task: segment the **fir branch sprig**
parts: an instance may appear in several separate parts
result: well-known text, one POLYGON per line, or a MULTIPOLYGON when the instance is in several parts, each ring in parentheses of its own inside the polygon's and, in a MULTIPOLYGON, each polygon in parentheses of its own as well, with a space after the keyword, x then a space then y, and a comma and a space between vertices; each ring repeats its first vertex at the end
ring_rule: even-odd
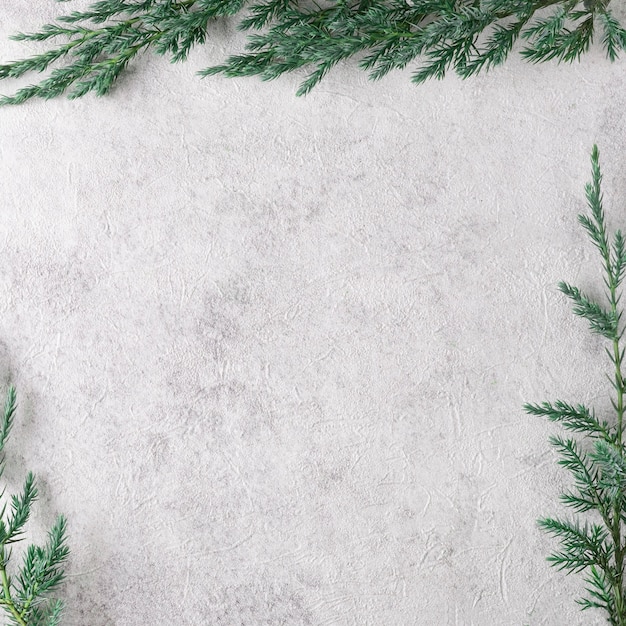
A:
POLYGON ((626 255, 623 235, 619 230, 610 237, 606 227, 601 188, 602 177, 597 146, 593 146, 592 157, 592 180, 585 188, 590 215, 581 215, 577 218, 601 256, 604 274, 606 304, 601 304, 585 295, 579 289, 562 281, 558 287, 573 303, 573 313, 587 320, 591 331, 611 342, 607 352, 614 368, 610 382, 615 393, 611 400, 614 411, 613 419, 598 419, 594 411, 581 404, 572 404, 561 401, 525 405, 526 413, 547 417, 550 421, 559 423, 567 430, 586 435, 588 442, 553 435, 549 441, 559 456, 558 463, 570 473, 574 482, 573 489, 561 494, 561 502, 578 514, 593 511, 599 523, 582 522, 577 516, 572 520, 547 517, 539 520, 540 527, 560 541, 560 549, 547 558, 552 565, 568 572, 585 572, 586 595, 578 601, 583 609, 594 608, 603 610, 612 626, 626 626, 626 591, 624 587, 624 572, 626 553, 626 444, 624 440, 625 384, 623 369, 625 349, 622 345, 624 330, 621 326, 620 289, 626 265, 626 255))
MULTIPOLYGON (((11 624, 19 626, 59 626, 64 605, 61 600, 50 601, 46 595, 55 590, 64 578, 64 564, 70 554, 66 542, 66 519, 60 515, 48 534, 46 546, 29 545, 24 555, 22 566, 16 571, 15 580, 9 575, 9 562, 11 558, 11 545, 23 539, 25 525, 30 517, 32 505, 36 501, 38 494, 33 473, 28 473, 21 493, 10 497, 10 511, 5 502, 0 511, 0 604, 11 624)), ((12 386, 8 392, 3 414, 0 418, 0 478, 4 471, 5 465, 4 446, 12 428, 16 407, 16 392, 12 386)), ((3 489, 0 496, 4 496, 3 489)))
POLYGON ((31 33, 19 33, 13 38, 22 41, 51 42, 51 49, 27 58, 0 65, 0 79, 44 72, 56 64, 47 77, 0 99, 0 104, 17 104, 32 98, 52 98, 65 93, 73 99, 91 92, 104 96, 127 67, 141 51, 150 50, 175 62, 186 60, 193 46, 205 44, 212 22, 238 15, 238 28, 248 33, 246 50, 200 72, 203 77, 218 74, 233 77, 257 75, 266 81, 303 68, 310 72, 296 93, 307 94, 337 63, 358 56, 358 65, 375 80, 418 61, 412 80, 417 84, 433 78, 442 79, 450 70, 465 78, 502 64, 518 41, 524 42, 520 54, 531 63, 553 60, 572 62, 589 50, 597 29, 602 31, 602 44, 609 59, 613 61, 626 47, 626 32, 609 8, 610 0, 408 0, 327 0, 321 5, 314 0, 98 0, 87 11, 73 11, 31 33))

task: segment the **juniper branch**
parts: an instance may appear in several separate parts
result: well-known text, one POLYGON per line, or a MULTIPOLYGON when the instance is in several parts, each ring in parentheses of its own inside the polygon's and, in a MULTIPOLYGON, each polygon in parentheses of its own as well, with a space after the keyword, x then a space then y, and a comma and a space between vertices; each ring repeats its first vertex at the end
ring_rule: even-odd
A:
MULTIPOLYGON (((67 524, 64 516, 59 516, 48 534, 48 541, 44 547, 29 545, 24 556, 23 563, 16 573, 17 583, 9 573, 9 564, 11 557, 10 545, 23 539, 24 528, 30 516, 32 506, 38 495, 33 474, 29 473, 25 481, 22 493, 11 497, 11 506, 8 515, 5 503, 0 514, 0 606, 5 612, 11 623, 20 626, 59 626, 64 604, 59 600, 49 603, 47 595, 58 587, 64 577, 64 564, 69 554, 66 539, 67 524)), ((4 412, 0 420, 0 472, 4 467, 4 447, 11 430, 16 407, 16 391, 11 387, 7 395, 4 412)))
MULTIPOLYGON (((624 573, 626 550, 624 527, 626 520, 626 448, 624 440, 624 393, 626 389, 622 368, 624 353, 621 341, 624 330, 620 326, 622 314, 619 289, 626 265, 624 240, 620 230, 610 237, 607 231, 601 189, 601 175, 598 150, 595 145, 591 156, 593 180, 584 187, 590 214, 578 216, 579 221, 601 256, 606 290, 606 304, 601 304, 587 297, 580 289, 562 281, 558 288, 573 301, 573 312, 588 321, 591 331, 609 340, 611 348, 607 349, 613 368, 612 386, 616 394, 611 400, 615 413, 611 420, 597 418, 593 410, 581 404, 572 404, 561 401, 525 405, 526 413, 547 417, 550 421, 560 423, 566 430, 587 435, 592 443, 588 452, 582 442, 554 437, 549 440, 560 456, 559 464, 569 472, 574 480, 574 489, 562 494, 561 501, 579 514, 594 510, 599 514, 601 524, 582 523, 579 518, 568 520, 545 518, 539 521, 540 527, 560 541, 561 549, 547 558, 552 565, 570 572, 585 572, 586 596, 578 601, 583 609, 596 608, 604 611, 613 626, 626 626, 626 591, 624 587, 624 573)), ((553 22, 552 29, 561 28, 553 22)))
POLYGON ((521 55, 532 63, 547 61, 572 62, 589 50, 597 30, 602 30, 602 46, 611 62, 626 48, 626 32, 609 8, 610 0, 377 0, 327 0, 320 6, 313 0, 99 0, 87 10, 60 15, 56 23, 46 24, 33 33, 18 33, 13 39, 46 43, 50 48, 31 57, 0 65, 0 80, 51 70, 48 76, 1 99, 1 104, 17 104, 33 98, 52 98, 65 93, 72 99, 93 92, 98 95, 107 94, 121 74, 140 52, 150 50, 175 62, 186 60, 193 47, 205 43, 214 22, 238 17, 238 28, 248 34, 246 50, 200 72, 202 76, 221 74, 228 77, 257 76, 268 81, 289 72, 304 70, 308 73, 297 93, 306 94, 338 63, 354 57, 373 80, 417 62, 411 78, 416 83, 442 78, 452 70, 464 79, 503 64, 517 43, 522 42, 521 55))
POLYGON ((524 408, 530 414, 547 417, 550 421, 559 422, 567 429, 574 432, 584 432, 591 436, 601 437, 609 441, 613 436, 608 422, 604 420, 602 422, 596 417, 594 412, 581 404, 574 406, 562 401, 556 401, 555 403, 545 402, 538 404, 526 404, 524 408))

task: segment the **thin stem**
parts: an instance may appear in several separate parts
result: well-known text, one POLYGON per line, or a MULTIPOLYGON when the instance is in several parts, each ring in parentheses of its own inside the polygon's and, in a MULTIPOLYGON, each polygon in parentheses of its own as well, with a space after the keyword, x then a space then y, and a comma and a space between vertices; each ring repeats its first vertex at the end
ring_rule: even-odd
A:
POLYGON ((36 596, 38 592, 38 585, 36 585, 24 604, 20 615, 24 617, 27 613, 36 596))
MULTIPOLYGON (((615 548, 615 560, 616 576, 614 586, 616 612, 618 617, 620 626, 626 625, 626 618, 624 600, 623 582, 625 547, 622 543, 620 509, 620 503, 617 499, 614 509, 612 535, 615 548)), ((615 378, 617 394, 617 401, 616 405, 617 413, 617 444, 622 450, 623 421, 624 409, 623 397, 624 393, 624 386, 621 368, 621 355, 619 345, 619 335, 613 340, 613 344, 615 367, 615 378)))
POLYGON ((0 577, 2 582, 3 594, 2 603, 11 613, 14 618, 20 626, 28 626, 27 623, 17 609, 13 601, 10 590, 8 577, 6 571, 6 566, 4 556, 4 545, 2 548, 0 555, 0 577))
MULTIPOLYGON (((609 249, 604 228, 602 228, 602 244, 601 251, 604 258, 606 271, 608 276, 609 298, 612 314, 616 322, 615 334, 613 338, 613 360, 615 368, 615 387, 617 396, 615 406, 617 414, 617 423, 616 444, 619 450, 622 451, 624 425, 623 421, 625 408, 624 403, 624 381, 622 371, 622 353, 620 347, 620 340, 621 336, 618 325, 619 318, 618 307, 617 284, 618 280, 611 262, 609 249)), ((626 551, 626 547, 622 542, 621 517, 621 503, 619 498, 615 501, 613 513, 613 525, 611 533, 615 549, 615 579, 613 584, 616 616, 618 626, 626 626, 626 609, 623 586, 624 570, 624 559, 626 551)))

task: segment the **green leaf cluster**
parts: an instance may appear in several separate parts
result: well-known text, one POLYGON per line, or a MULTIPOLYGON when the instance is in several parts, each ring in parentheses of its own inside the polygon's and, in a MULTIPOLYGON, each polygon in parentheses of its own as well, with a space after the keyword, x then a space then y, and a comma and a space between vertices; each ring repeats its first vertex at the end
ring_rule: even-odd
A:
POLYGON ((573 487, 561 495, 562 503, 579 515, 570 519, 548 517, 539 520, 540 527, 559 541, 561 547, 547 558, 552 565, 567 572, 585 572, 586 594, 578 601, 583 609, 594 608, 603 610, 612 626, 626 626, 626 591, 624 587, 624 571, 626 551, 626 446, 624 442, 624 421, 626 384, 623 375, 624 349, 622 345, 624 330, 621 325, 620 289, 626 265, 626 254, 623 236, 619 229, 611 238, 607 232, 601 189, 602 178, 597 147, 592 150, 592 180, 585 188, 590 215, 579 215, 579 221, 601 256, 604 276, 605 302, 601 303, 587 296, 578 288, 563 282, 558 287, 572 301, 574 313, 587 321, 592 332, 609 341, 607 352, 612 364, 612 375, 609 379, 613 388, 612 404, 614 413, 601 419, 593 410, 581 404, 573 404, 561 401, 524 405, 527 413, 544 417, 572 433, 583 434, 584 438, 552 436, 549 441, 558 454, 560 465, 569 472, 573 480, 573 487), (580 520, 580 514, 589 513, 596 521, 580 520))
MULTIPOLYGON (((60 600, 52 601, 48 600, 48 594, 56 589, 64 577, 64 564, 70 552, 66 543, 66 519, 60 515, 48 533, 48 540, 44 546, 29 545, 24 553, 21 565, 13 577, 9 573, 9 565, 12 545, 24 539, 24 528, 30 516, 32 506, 38 495, 34 476, 30 472, 26 477, 21 494, 11 496, 0 509, 0 605, 6 614, 9 623, 18 626, 59 626, 64 603, 60 600)), ((7 397, 0 425, 0 478, 5 467, 4 447, 11 430, 16 409, 16 394, 14 388, 10 388, 7 397)), ((4 489, 0 495, 4 499, 4 489)))
POLYGON ((572 62, 588 50, 598 29, 602 33, 602 45, 612 61, 626 48, 626 31, 609 9, 610 0, 402 0, 319 0, 257 0, 98 0, 87 11, 73 11, 31 33, 16 34, 17 41, 49 42, 50 48, 27 58, 0 65, 0 79, 21 77, 29 73, 51 72, 43 79, 0 99, 1 104, 18 104, 34 97, 48 99, 65 93, 73 99, 91 92, 104 96, 133 59, 144 49, 168 56, 173 63, 186 60, 192 47, 205 43, 211 23, 238 16, 238 28, 248 33, 246 51, 200 72, 204 76, 219 74, 232 77, 257 75, 266 81, 301 68, 308 72, 297 94, 307 94, 338 62, 354 57, 373 80, 418 61, 411 78, 416 83, 442 78, 452 69, 463 79, 503 63, 519 39, 523 44, 520 54, 531 63, 553 60, 572 62))

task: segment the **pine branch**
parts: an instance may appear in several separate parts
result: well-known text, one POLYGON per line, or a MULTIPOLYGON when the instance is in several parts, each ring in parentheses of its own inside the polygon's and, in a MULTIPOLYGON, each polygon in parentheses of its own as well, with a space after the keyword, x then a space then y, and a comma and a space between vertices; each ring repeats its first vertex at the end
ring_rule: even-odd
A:
POLYGON ((609 9, 609 0, 444 0, 327 0, 322 7, 309 0, 148 0, 142 1, 100 0, 85 11, 74 11, 58 17, 56 23, 43 25, 37 32, 17 34, 13 39, 46 43, 50 48, 36 55, 0 66, 0 79, 52 71, 38 82, 0 99, 1 104, 18 104, 33 98, 49 99, 65 93, 73 99, 91 92, 104 96, 140 52, 150 50, 175 62, 185 61, 193 48, 206 42, 214 22, 238 16, 238 28, 248 33, 246 50, 200 72, 203 77, 218 74, 231 77, 257 76, 266 81, 303 68, 308 72, 297 93, 302 95, 313 89, 336 64, 360 56, 359 65, 374 81, 416 62, 411 79, 416 83, 443 78, 452 70, 464 79, 503 64, 520 40, 525 43, 520 55, 534 64, 555 59, 561 62, 574 62, 590 49, 597 27, 603 31, 602 46, 612 62, 626 49, 626 32, 609 9))
POLYGON ((621 507, 621 503, 617 502, 618 499, 624 499, 626 492, 626 459, 623 451, 603 441, 596 441, 594 449, 590 456, 595 465, 598 469, 599 479, 599 485, 613 503, 621 507))
POLYGON ((611 264, 614 269, 614 278, 616 286, 619 286, 623 277, 626 266, 626 248, 623 236, 619 229, 615 234, 612 250, 613 258, 612 256, 611 264))
MULTIPOLYGON (((620 231, 609 238, 602 204, 601 179, 598 150, 595 145, 592 152, 592 181, 584 187, 590 214, 579 216, 579 222, 600 254, 604 271, 604 283, 607 289, 605 305, 591 300, 579 289, 562 281, 558 288, 573 301, 573 313, 588 320, 591 331, 609 339, 612 348, 606 350, 614 370, 611 382, 615 395, 611 400, 615 413, 613 421, 598 420, 593 411, 581 404, 575 405, 560 401, 525 405, 526 413, 545 417, 573 433, 582 433, 593 441, 589 451, 577 440, 551 436, 550 442, 560 455, 558 463, 571 474, 575 488, 561 494, 561 502, 579 515, 593 510, 599 514, 601 524, 584 522, 577 517, 572 521, 546 517, 538 522, 540 527, 560 541, 561 549, 547 558, 552 565, 568 572, 585 572, 586 595, 578 601, 583 609, 594 608, 603 610, 613 626, 626 626, 626 591, 624 587, 624 573, 626 550, 624 527, 626 520, 626 447, 624 443, 624 394, 626 390, 622 370, 624 355, 621 339, 624 331, 620 327, 622 314, 618 290, 626 265, 624 240, 620 231)), ((547 32, 560 32, 563 23, 555 18, 536 27, 533 37, 545 37, 547 32)), ((597 2, 592 7, 605 7, 605 3, 597 2)), ((566 16, 564 12, 559 19, 564 20, 566 16)))
MULTIPOLYGON (((5 503, 0 514, 0 606, 5 612, 11 623, 20 626, 59 626, 64 604, 59 600, 49 603, 47 595, 58 587, 64 576, 63 566, 69 555, 69 550, 66 543, 66 520, 60 516, 48 534, 48 541, 44 547, 29 545, 25 554, 23 565, 16 572, 17 583, 14 582, 9 574, 9 563, 11 558, 10 545, 23 539, 25 525, 29 519, 32 507, 38 496, 33 473, 28 473, 21 495, 12 495, 10 501, 11 505, 9 513, 5 503)), ((11 430, 16 407, 16 396, 14 388, 9 388, 4 412, 0 424, 0 451, 4 452, 4 446, 11 430)), ((0 463, 0 467, 4 468, 4 455, 0 463)))
POLYGON ((33 474, 28 473, 21 496, 13 495, 11 499, 11 514, 8 520, 6 532, 3 542, 6 545, 21 540, 23 533, 23 528, 29 518, 31 507, 38 495, 33 474))
POLYGON ((560 291, 573 300, 575 304, 573 310, 574 314, 586 318, 592 331, 609 339, 613 339, 616 335, 618 331, 618 320, 617 315, 589 298, 578 289, 562 281, 559 285, 560 291))
POLYGON ((560 570, 564 569, 570 572, 579 572, 587 567, 596 566, 600 567, 603 572, 610 571, 610 560, 612 556, 612 549, 607 541, 609 534, 607 530, 601 526, 596 524, 581 526, 578 522, 547 518, 539 519, 539 526, 546 532, 558 538, 564 550, 551 554, 547 560, 560 570))
POLYGON ((533 44, 520 51, 523 57, 533 63, 548 61, 556 58, 560 61, 570 62, 578 59, 589 49, 594 33, 594 15, 586 11, 567 12, 564 7, 560 7, 549 19, 538 21, 536 25, 523 33, 523 37, 529 40, 533 44), (575 25, 573 29, 567 26, 568 20, 575 25))
POLYGON ((560 455, 559 464, 570 472, 575 482, 577 493, 565 492, 560 499, 568 506, 576 510, 581 511, 596 509, 600 514, 607 526, 613 526, 611 506, 614 502, 607 490, 601 475, 593 463, 593 458, 589 458, 583 450, 581 445, 573 439, 565 440, 557 436, 551 436, 550 442, 560 455))
POLYGON ((0 472, 3 472, 5 463, 4 448, 13 424, 16 407, 16 391, 12 386, 8 391, 0 425, 0 472))
MULTIPOLYGON (((586 589, 587 597, 576 601, 581 605, 583 610, 593 608, 604 610, 611 616, 616 614, 615 601, 612 594, 611 583, 604 572, 592 565, 590 568, 590 574, 585 578, 585 582, 589 585, 586 589)), ((612 619, 611 623, 616 623, 612 619)))
POLYGON ((66 521, 64 517, 60 517, 49 532, 48 541, 45 547, 29 546, 24 559, 23 566, 18 578, 17 593, 23 605, 23 611, 27 613, 33 603, 37 598, 53 589, 61 583, 64 577, 62 565, 69 555, 69 551, 65 543, 66 521))
POLYGON ((584 432, 591 436, 603 437, 606 440, 610 440, 614 437, 609 424, 605 421, 600 422, 596 417, 593 411, 581 404, 575 406, 561 401, 557 401, 553 404, 549 402, 544 402, 540 404, 527 404, 523 406, 527 413, 538 416, 545 416, 551 421, 561 423, 565 429, 575 432, 584 432))
POLYGON ((609 59, 613 62, 618 56, 620 50, 626 49, 626 31, 609 11, 606 10, 599 13, 599 18, 604 30, 603 44, 609 59))

